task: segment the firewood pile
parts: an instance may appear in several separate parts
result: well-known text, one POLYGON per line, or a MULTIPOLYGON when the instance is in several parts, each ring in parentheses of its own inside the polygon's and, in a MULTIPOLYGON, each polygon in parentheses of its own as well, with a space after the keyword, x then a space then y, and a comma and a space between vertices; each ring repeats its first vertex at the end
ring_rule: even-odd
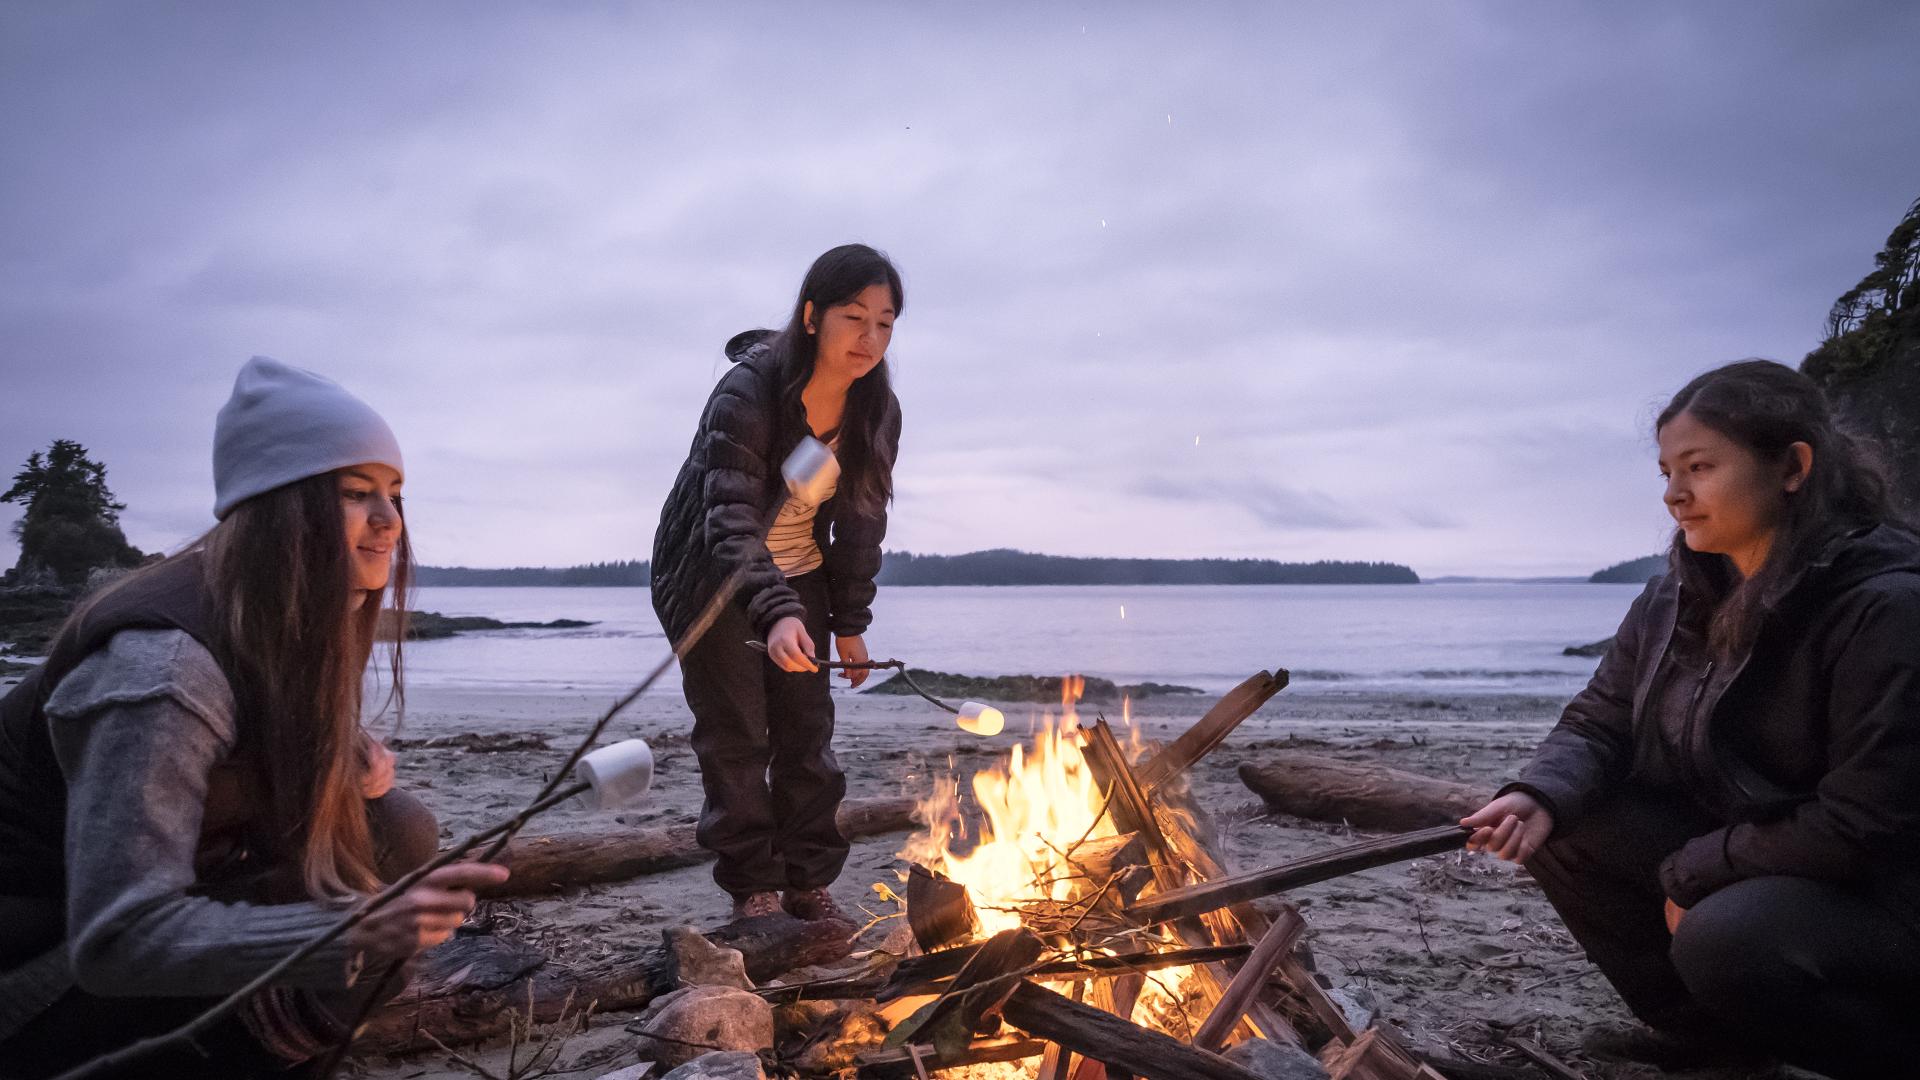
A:
POLYGON ((855 1057, 861 1077, 922 1077, 963 1066, 1010 1061, 1037 1062, 1039 1080, 1182 1079, 1254 1080, 1257 1076, 1228 1047, 1255 1039, 1316 1057, 1333 1080, 1431 1080, 1442 1075, 1410 1054, 1380 1026, 1357 1031, 1296 950, 1306 925, 1292 905, 1257 907, 1250 901, 1338 875, 1461 846, 1466 833, 1457 826, 1438 827, 1244 875, 1228 876, 1210 847, 1207 815, 1187 797, 1184 774, 1286 684, 1286 675, 1261 672, 1225 696, 1186 733, 1156 752, 1131 758, 1104 719, 1076 728, 1077 747, 1101 792, 1100 834, 1046 841, 1057 858, 1042 868, 1041 896, 997 909, 998 924, 1017 914, 1017 924, 987 934, 966 888, 919 864, 911 867, 902 899, 918 953, 855 976, 761 991, 774 1001, 847 999, 877 1002, 893 1024, 885 1048, 855 1057))

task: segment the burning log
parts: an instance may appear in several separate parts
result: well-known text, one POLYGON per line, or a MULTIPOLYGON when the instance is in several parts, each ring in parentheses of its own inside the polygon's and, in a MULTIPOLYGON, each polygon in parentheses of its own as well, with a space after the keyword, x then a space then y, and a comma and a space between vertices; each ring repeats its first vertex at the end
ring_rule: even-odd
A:
MULTIPOLYGON (((981 946, 975 944, 902 960, 888 977, 832 981, 766 989, 763 993, 776 1001, 793 998, 870 997, 883 1004, 905 996, 940 991, 981 946)), ((1042 978, 1069 976, 1091 979, 1237 960, 1246 957, 1252 949, 1246 944, 1182 948, 1111 955, 1098 954, 1051 962, 1035 968, 1033 975, 1042 978)))
POLYGON ((1345 847, 1257 871, 1148 896, 1134 902, 1128 912, 1148 921, 1175 920, 1364 870, 1462 847, 1471 831, 1458 825, 1447 825, 1345 847))
MULTIPOLYGON (((1193 867, 1202 873, 1219 868, 1209 854, 1197 868, 1190 855, 1184 861, 1162 827, 1148 796, 1133 773, 1120 746, 1103 720, 1082 729, 1083 751, 1097 779, 1109 792, 1109 809, 1119 829, 1138 832, 1146 843, 1155 880, 1162 893, 1179 890, 1186 882, 1184 867, 1193 867)), ((1300 1033, 1273 1008, 1256 1000, 1247 1005, 1246 1018, 1258 1033, 1278 1041, 1301 1044, 1300 1033)), ((1245 931, 1216 918, 1211 926, 1195 921, 1175 921, 1172 926, 1179 939, 1189 946, 1223 943, 1237 935, 1244 940, 1245 931)), ((1231 973, 1219 964, 1195 968, 1202 995, 1210 1007, 1218 1003, 1223 987, 1231 981, 1231 973)), ((1139 900, 1127 910, 1137 912, 1139 900)))
POLYGON ((965 887, 916 863, 911 866, 906 886, 907 917, 914 939, 923 951, 931 953, 973 935, 978 927, 977 917, 965 887))
POLYGON ((1290 674, 1283 669, 1270 674, 1262 671, 1246 680, 1219 700, 1196 724, 1137 770, 1138 783, 1147 790, 1156 789, 1186 770, 1217 746, 1233 730, 1288 684, 1290 674))
POLYGON ((916 1076, 916 1055, 920 1067, 928 1072, 971 1065, 1016 1061, 1042 1056, 1049 1048, 1049 1044, 1035 1039, 1015 1037, 977 1041, 955 1056, 949 1057, 917 1045, 905 1048, 893 1048, 856 1055, 857 1075, 861 1080, 901 1080, 916 1076))
POLYGON ((1223 993, 1220 1000, 1193 1036, 1193 1045, 1204 1050, 1217 1051, 1223 1047, 1226 1037, 1239 1022, 1280 962, 1288 956, 1305 928, 1305 923, 1297 911, 1289 909, 1282 918, 1274 922, 1223 993))
POLYGON ((1488 796, 1476 787, 1375 765, 1366 765, 1303 753, 1285 752, 1266 764, 1241 764, 1238 774, 1244 784, 1262 798, 1271 811, 1314 820, 1346 823, 1361 829, 1406 831, 1456 822, 1484 805, 1488 796))
POLYGON ((1120 1071, 1152 1080, 1258 1080, 1257 1075, 1215 1054, 1188 1046, 1169 1036, 1146 1030, 1103 1010, 1075 1002, 1053 991, 1028 982, 1019 984, 1002 1008, 1002 1015, 1014 1027, 1120 1071))
MULTIPOLYGON (((620 832, 582 832, 517 837, 497 859, 513 872, 507 881, 497 888, 481 892, 486 899, 538 895, 570 887, 617 881, 706 862, 714 857, 697 844, 694 824, 684 824, 620 832)), ((914 828, 915 800, 904 798, 847 800, 840 808, 836 820, 843 835, 853 838, 914 828)))
POLYGON ((1044 943, 1029 930, 1021 928, 999 932, 978 948, 952 980, 952 984, 925 1008, 905 1021, 889 1035, 889 1041, 929 1042, 945 1057, 955 1057, 962 1053, 985 1018, 996 1013, 1019 985, 1022 977, 1046 949, 1044 943))

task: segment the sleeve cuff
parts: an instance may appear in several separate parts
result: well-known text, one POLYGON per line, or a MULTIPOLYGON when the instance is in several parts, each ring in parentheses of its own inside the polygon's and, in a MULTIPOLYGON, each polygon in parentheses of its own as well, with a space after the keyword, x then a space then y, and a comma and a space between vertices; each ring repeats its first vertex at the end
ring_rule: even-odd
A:
POLYGON ((1659 868, 1659 880, 1668 898, 1681 908, 1690 908, 1736 878, 1725 852, 1727 830, 1723 828, 1691 840, 1663 860, 1659 868))

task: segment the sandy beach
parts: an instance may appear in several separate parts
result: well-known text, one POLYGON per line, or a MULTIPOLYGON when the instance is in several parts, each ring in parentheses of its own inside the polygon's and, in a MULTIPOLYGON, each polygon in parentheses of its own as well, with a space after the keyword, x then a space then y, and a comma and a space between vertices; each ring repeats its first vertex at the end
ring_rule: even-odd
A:
MULTIPOLYGON (((1580 1032, 1591 1023, 1625 1020, 1627 1014, 1523 872, 1485 857, 1453 854, 1365 872, 1292 893, 1310 920, 1309 940, 1321 973, 1379 1009, 1420 1050, 1518 1065, 1521 1059, 1496 1044, 1495 1028, 1532 1038, 1597 1079, 1660 1075, 1646 1068, 1587 1063, 1579 1055, 1580 1032)), ((1230 871, 1246 871, 1363 837, 1341 826, 1271 816, 1237 778, 1236 768, 1278 748, 1306 749, 1495 788, 1518 767, 1559 712, 1561 700, 1533 696, 1282 693, 1240 727, 1192 776, 1195 794, 1216 820, 1230 871)), ((608 701, 603 695, 572 692, 526 693, 437 690, 413 695, 400 737, 403 743, 459 733, 533 733, 547 736, 551 749, 485 753, 445 747, 412 747, 400 751, 398 777, 439 813, 448 840, 510 814, 529 796, 608 701)), ((545 898, 488 903, 477 915, 567 961, 643 948, 675 925, 714 926, 726 920, 728 906, 703 865, 545 898)), ((1009 704, 1007 731, 988 740, 961 733, 929 706, 907 698, 841 695, 836 745, 849 777, 850 798, 925 793, 929 774, 951 768, 963 777, 1003 760, 1042 708, 1009 704)), ((684 741, 690 718, 675 694, 644 697, 615 723, 612 737, 646 737, 658 754, 657 788, 644 808, 616 816, 569 809, 548 814, 530 832, 656 826, 693 820, 700 804, 697 766, 684 741)), ((904 832, 858 840, 835 894, 850 909, 871 905, 873 883, 895 883, 904 832)), ((608 1014, 570 1041, 558 1068, 593 1077, 633 1061, 625 1014, 608 1014)), ((1145 739, 1168 738, 1186 728, 1213 699, 1153 699, 1132 714, 1145 739)), ((388 1079, 474 1075, 441 1054, 402 1060, 366 1059, 364 1075, 388 1079)), ((482 1065, 503 1058, 498 1045, 467 1050, 482 1065)), ((1728 1080, 1745 1073, 1703 1071, 1683 1075, 1728 1080)), ((876 943, 890 923, 868 931, 876 943)))

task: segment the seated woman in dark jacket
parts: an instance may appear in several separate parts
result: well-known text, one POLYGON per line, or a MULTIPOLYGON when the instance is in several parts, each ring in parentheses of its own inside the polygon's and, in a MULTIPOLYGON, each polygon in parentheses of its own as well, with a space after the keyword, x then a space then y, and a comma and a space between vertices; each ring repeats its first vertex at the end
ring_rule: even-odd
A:
MULTIPOLYGON (((841 915, 829 891, 850 850, 835 821, 847 785, 831 746, 834 712, 825 673, 815 665, 832 635, 842 661, 867 661, 863 635, 869 625, 901 425, 900 407, 891 390, 886 354, 903 301, 901 278, 883 254, 857 243, 832 249, 813 262, 784 330, 743 332, 727 344, 734 366, 712 391, 688 455, 663 508, 653 547, 652 599, 663 626, 678 648, 706 799, 696 836, 716 856, 715 881, 733 897, 735 917, 786 911, 809 920, 841 915), (809 435, 830 446, 840 468, 837 487, 791 495, 782 482, 782 462, 809 435), (691 648, 684 644, 701 608, 737 573, 735 601, 691 648), (764 655, 747 646, 756 637, 766 644, 764 655)), ((856 687, 868 672, 846 672, 856 687)))
POLYGON ((1526 864, 1577 939, 1649 1030, 1614 1032, 1589 1041, 1591 1050, 1674 1065, 1760 1049, 1843 1078, 1909 1075, 1904 1035, 1920 997, 1920 538, 1892 519, 1885 482, 1834 424, 1819 389, 1790 367, 1750 360, 1700 375, 1677 394, 1656 423, 1666 503, 1677 523, 1667 575, 1654 579, 1628 612, 1612 647, 1519 778, 1462 824, 1477 828, 1469 845, 1526 864))

